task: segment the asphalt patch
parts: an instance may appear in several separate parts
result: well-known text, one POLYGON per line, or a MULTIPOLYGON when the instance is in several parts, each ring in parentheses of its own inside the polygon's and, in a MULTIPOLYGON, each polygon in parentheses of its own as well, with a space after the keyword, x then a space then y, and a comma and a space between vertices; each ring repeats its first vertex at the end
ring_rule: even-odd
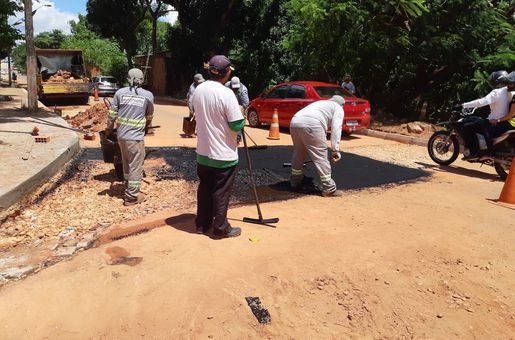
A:
MULTIPOLYGON (((417 180, 430 176, 430 173, 422 170, 402 166, 395 164, 389 163, 350 153, 342 152, 342 159, 338 162, 332 165, 332 177, 339 189, 344 190, 354 190, 380 186, 417 180)), ((285 190, 290 186, 285 182, 289 177, 292 169, 288 167, 283 167, 283 163, 290 162, 293 154, 293 146, 269 146, 268 150, 257 150, 251 152, 251 161, 254 169, 258 169, 265 168, 273 173, 277 176, 285 179, 280 181, 270 187, 279 190, 285 190)), ((305 175, 317 179, 318 175, 314 166, 312 163, 307 163, 304 169, 305 175)), ((247 167, 247 163, 240 147, 240 167, 247 167)))

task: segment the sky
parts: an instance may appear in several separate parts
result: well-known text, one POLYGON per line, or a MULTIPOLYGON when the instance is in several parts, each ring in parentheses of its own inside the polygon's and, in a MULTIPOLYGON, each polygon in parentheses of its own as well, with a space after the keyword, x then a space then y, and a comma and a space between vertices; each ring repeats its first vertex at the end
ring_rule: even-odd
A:
MULTIPOLYGON (((87 0, 33 0, 33 9, 38 9, 33 19, 34 23, 34 30, 35 34, 56 29, 60 29, 66 34, 70 33, 69 21, 78 19, 78 14, 86 15, 86 6, 87 0), (41 5, 49 5, 52 7, 43 6, 41 5)), ((177 12, 169 12, 167 16, 161 18, 160 20, 172 23, 175 23, 177 16, 177 12)), ((9 23, 12 24, 17 22, 24 17, 22 12, 21 12, 15 16, 9 18, 9 23)), ((24 26, 22 23, 16 26, 24 33, 24 26)))

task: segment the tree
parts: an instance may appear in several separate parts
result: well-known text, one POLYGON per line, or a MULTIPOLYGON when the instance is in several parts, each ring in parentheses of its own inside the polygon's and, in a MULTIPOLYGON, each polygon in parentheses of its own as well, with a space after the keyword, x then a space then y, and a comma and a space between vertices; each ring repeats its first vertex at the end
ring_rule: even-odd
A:
POLYGON ((139 24, 144 20, 147 13, 147 8, 144 0, 88 0, 87 5, 87 14, 86 19, 93 29, 103 37, 115 39, 125 51, 128 65, 132 67, 132 58, 135 54, 137 50, 137 39, 136 34, 139 24))
POLYGON ((213 54, 230 54, 235 42, 242 37, 245 31, 260 30, 259 23, 255 23, 250 19, 259 17, 256 11, 261 14, 260 6, 270 6, 271 0, 262 1, 254 0, 240 1, 212 0, 189 1, 185 0, 163 0, 163 2, 172 6, 178 13, 178 23, 171 29, 169 44, 172 54, 172 72, 168 73, 174 75, 168 80, 173 93, 184 92, 187 84, 191 82, 191 78, 194 73, 203 71, 203 65, 213 54))
POLYGON ((67 37, 61 30, 55 29, 49 32, 43 32, 39 34, 34 38, 34 42, 35 46, 39 48, 52 49, 59 49, 67 37))
POLYGON ((23 9, 14 1, 8 0, 0 0, 0 59, 4 59, 10 54, 12 50, 16 45, 16 40, 22 37, 19 31, 15 26, 9 25, 7 20, 9 16, 13 16, 16 11, 23 9))
MULTIPOLYGON (((53 31, 47 32, 42 32, 34 37, 34 45, 36 48, 51 49, 57 49, 61 48, 63 43, 68 37, 60 30, 54 29, 53 31)), ((14 62, 19 70, 24 73, 26 72, 26 46, 24 42, 14 48, 12 52, 12 57, 14 62)))
POLYGON ((292 77, 334 81, 344 73, 351 73, 363 92, 377 109, 385 110, 403 117, 417 117, 421 107, 428 106, 428 112, 434 112, 434 119, 443 116, 460 91, 461 98, 468 99, 484 94, 473 80, 475 70, 477 78, 501 67, 512 69, 514 65, 513 18, 504 16, 505 9, 501 4, 497 7, 484 0, 432 0, 428 1, 394 0, 380 2, 368 0, 346 0, 337 2, 326 0, 291 0, 285 5, 291 18, 290 27, 283 40, 284 48, 298 58, 300 66, 292 77))
POLYGON ((90 29, 84 16, 80 15, 78 21, 70 21, 71 31, 71 35, 62 43, 62 48, 70 48, 83 50, 84 59, 87 64, 97 66, 103 74, 112 75, 120 79, 124 79, 127 71, 127 64, 126 57, 116 41, 108 39, 102 38, 90 29))
MULTIPOLYGON (((146 5, 149 12, 150 13, 152 29, 151 30, 151 41, 152 53, 156 53, 158 46, 158 37, 159 25, 158 21, 159 17, 163 16, 168 12, 170 12, 170 10, 166 4, 164 4, 162 0, 145 0, 146 5)), ((160 26, 163 27, 163 25, 160 26)))
POLYGON ((154 47, 152 41, 153 29, 151 20, 147 19, 140 24, 137 34, 138 47, 137 54, 145 54, 150 53, 152 54, 168 50, 168 44, 169 34, 171 29, 171 25, 169 23, 160 21, 157 22, 155 36, 156 42, 154 47))

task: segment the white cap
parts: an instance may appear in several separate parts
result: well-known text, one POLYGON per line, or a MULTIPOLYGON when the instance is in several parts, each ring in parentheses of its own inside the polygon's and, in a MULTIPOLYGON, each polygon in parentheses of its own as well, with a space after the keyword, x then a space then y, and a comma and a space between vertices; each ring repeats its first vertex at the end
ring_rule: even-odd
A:
POLYGON ((232 77, 230 86, 232 89, 236 89, 241 87, 240 79, 237 77, 232 77))
POLYGON ((337 95, 333 95, 331 99, 330 100, 335 102, 339 104, 340 105, 344 105, 345 103, 345 99, 341 96, 337 95))

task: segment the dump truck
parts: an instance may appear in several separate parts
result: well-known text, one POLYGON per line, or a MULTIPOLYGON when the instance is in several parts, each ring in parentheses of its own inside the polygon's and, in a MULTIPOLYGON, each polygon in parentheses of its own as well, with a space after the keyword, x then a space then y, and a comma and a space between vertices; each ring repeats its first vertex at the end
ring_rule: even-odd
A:
POLYGON ((37 78, 38 94, 40 100, 63 99, 75 99, 79 101, 83 104, 87 104, 89 99, 89 91, 90 85, 89 80, 86 76, 86 70, 82 50, 68 49, 36 49, 38 72, 37 78))

